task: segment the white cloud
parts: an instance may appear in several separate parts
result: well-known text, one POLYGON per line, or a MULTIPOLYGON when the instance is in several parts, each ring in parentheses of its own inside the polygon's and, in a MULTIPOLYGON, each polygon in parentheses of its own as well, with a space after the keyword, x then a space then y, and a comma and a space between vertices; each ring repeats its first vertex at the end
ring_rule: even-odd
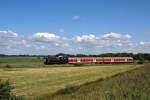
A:
POLYGON ((18 34, 14 32, 10 31, 0 31, 0 38, 2 39, 6 38, 4 39, 17 38, 18 36, 18 34))
POLYGON ((142 41, 138 44, 143 45, 146 43, 142 41))
POLYGON ((41 45, 32 45, 32 48, 36 49, 40 49, 38 50, 42 49, 46 49, 48 47, 41 45))
POLYGON ((115 52, 145 52, 150 53, 150 41, 142 41, 138 43, 137 42, 132 40, 131 38, 132 38, 129 34, 125 34, 115 33, 113 32, 102 35, 103 36, 91 34, 85 35, 85 34, 77 36, 71 37, 62 37, 53 33, 49 33, 45 32, 43 33, 39 32, 28 36, 21 36, 18 34, 14 32, 10 31, 0 31, 0 53, 9 54, 53 54, 61 52, 67 53, 71 53, 71 52, 75 53, 94 54, 98 53, 115 52))
POLYGON ((124 35, 123 35, 119 33, 109 32, 111 33, 107 33, 102 36, 103 39, 116 40, 128 40, 132 38, 131 35, 128 34, 124 35))
POLYGON ((136 52, 149 53, 150 53, 150 41, 143 41, 139 42, 136 46, 136 52))
POLYGON ((148 41, 141 41, 139 44, 142 46, 150 46, 150 42, 148 41))
POLYGON ((77 41, 75 42, 91 42, 96 40, 96 36, 92 34, 87 35, 77 36, 75 40, 77 41))
POLYGON ((80 20, 80 16, 76 15, 72 17, 72 20, 76 20, 76 21, 80 20))
POLYGON ((131 48, 127 48, 132 44, 130 40, 131 38, 131 36, 127 34, 126 35, 118 34, 120 33, 116 33, 110 32, 112 33, 108 33, 101 36, 96 36, 93 34, 86 35, 76 36, 75 41, 75 43, 78 43, 76 44, 72 44, 75 45, 76 48, 82 47, 82 49, 78 49, 82 51, 82 53, 87 52, 85 53, 89 52, 93 53, 96 52, 94 53, 99 52, 123 52, 127 51, 128 53, 129 49, 131 52, 131 48))
POLYGON ((11 47, 11 46, 16 44, 16 42, 19 38, 18 34, 14 32, 10 31, 0 31, 0 48, 3 49, 7 49, 11 47))
POLYGON ((32 35, 32 38, 37 41, 43 42, 47 42, 58 41, 61 37, 55 34, 51 33, 42 33, 38 32, 40 33, 36 33, 32 35))

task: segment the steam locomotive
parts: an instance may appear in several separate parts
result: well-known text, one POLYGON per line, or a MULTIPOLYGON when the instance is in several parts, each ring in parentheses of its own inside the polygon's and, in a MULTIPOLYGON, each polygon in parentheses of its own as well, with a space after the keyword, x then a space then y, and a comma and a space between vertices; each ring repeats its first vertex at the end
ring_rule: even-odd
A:
POLYGON ((132 57, 69 57, 57 56, 59 57, 53 56, 49 56, 45 58, 45 62, 43 63, 48 64, 62 64, 71 63, 69 64, 76 63, 133 63, 134 61, 132 57))
POLYGON ((44 64, 64 64, 68 63, 68 58, 67 57, 59 56, 57 57, 53 56, 49 56, 45 58, 45 60, 44 64))

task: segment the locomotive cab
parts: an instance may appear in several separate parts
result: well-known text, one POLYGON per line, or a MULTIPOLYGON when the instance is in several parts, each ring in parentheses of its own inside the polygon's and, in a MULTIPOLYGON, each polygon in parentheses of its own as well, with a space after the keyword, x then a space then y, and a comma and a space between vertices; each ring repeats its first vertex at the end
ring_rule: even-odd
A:
POLYGON ((68 63, 68 58, 66 57, 60 56, 56 57, 58 56, 47 56, 45 59, 44 65, 45 64, 63 64, 68 63))

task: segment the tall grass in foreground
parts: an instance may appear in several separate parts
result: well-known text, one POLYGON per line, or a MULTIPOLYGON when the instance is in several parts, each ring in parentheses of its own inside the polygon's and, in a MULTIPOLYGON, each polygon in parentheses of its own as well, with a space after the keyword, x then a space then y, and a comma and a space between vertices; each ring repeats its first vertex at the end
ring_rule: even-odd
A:
POLYGON ((129 71, 125 73, 116 75, 109 78, 103 80, 103 79, 93 82, 83 85, 77 88, 73 88, 74 87, 68 88, 67 88, 58 92, 54 95, 50 97, 46 98, 46 100, 48 99, 49 100, 150 100, 150 65, 146 65, 143 67, 141 67, 131 71, 129 71), (74 90, 76 89, 76 91, 74 90), (72 90, 74 91, 71 91, 72 90))

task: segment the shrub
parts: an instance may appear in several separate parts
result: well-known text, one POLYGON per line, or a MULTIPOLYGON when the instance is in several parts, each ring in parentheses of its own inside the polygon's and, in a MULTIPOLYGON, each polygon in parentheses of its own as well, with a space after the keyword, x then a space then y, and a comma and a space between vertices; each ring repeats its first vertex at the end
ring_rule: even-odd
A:
POLYGON ((11 68, 11 65, 8 64, 3 67, 7 68, 11 68))
POLYGON ((9 82, 7 81, 1 81, 0 79, 0 100, 5 100, 6 98, 6 100, 10 98, 11 96, 11 91, 12 87, 11 87, 9 82))
POLYGON ((12 94, 11 90, 14 88, 10 85, 9 81, 1 81, 0 79, 0 100, 24 100, 24 98, 20 96, 16 96, 13 94, 12 94))

